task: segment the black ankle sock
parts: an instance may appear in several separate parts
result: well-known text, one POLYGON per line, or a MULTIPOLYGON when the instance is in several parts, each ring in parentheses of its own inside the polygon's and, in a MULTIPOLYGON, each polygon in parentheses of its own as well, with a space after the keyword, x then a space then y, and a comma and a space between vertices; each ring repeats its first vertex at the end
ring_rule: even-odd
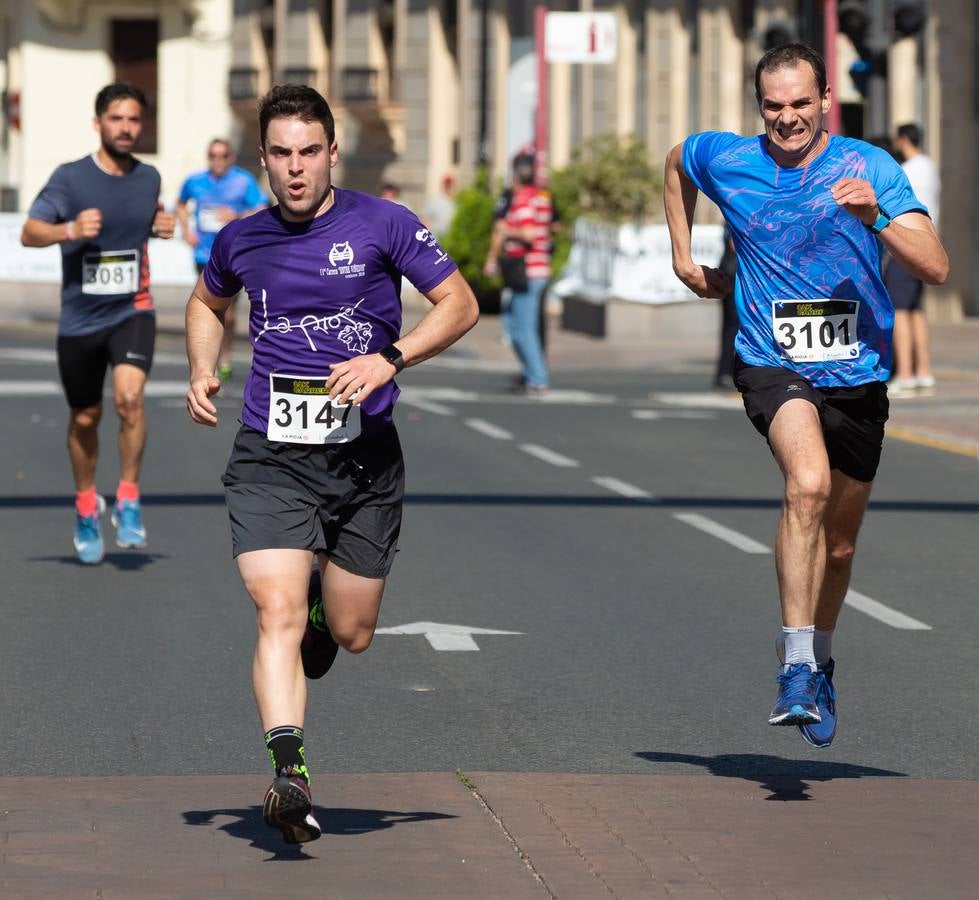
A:
POLYGON ((305 763, 304 748, 304 729, 293 726, 277 726, 265 734, 265 740, 271 762, 277 776, 284 775, 296 775, 308 782, 310 777, 305 763))

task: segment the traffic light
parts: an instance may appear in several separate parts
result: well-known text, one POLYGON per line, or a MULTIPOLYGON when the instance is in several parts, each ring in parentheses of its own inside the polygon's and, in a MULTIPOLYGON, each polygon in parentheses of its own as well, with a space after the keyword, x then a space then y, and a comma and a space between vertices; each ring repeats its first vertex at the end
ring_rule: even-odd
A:
POLYGON ((926 14, 924 4, 918 0, 896 0, 893 5, 893 29, 896 36, 907 37, 915 35, 924 27, 926 20, 926 14))
POLYGON ((857 49, 863 44, 870 18, 866 0, 840 0, 837 10, 838 27, 839 31, 848 37, 857 49))
POLYGON ((766 26, 760 37, 760 43, 763 51, 767 52, 779 46, 790 43, 796 40, 795 30, 790 22, 782 19, 773 19, 766 26))

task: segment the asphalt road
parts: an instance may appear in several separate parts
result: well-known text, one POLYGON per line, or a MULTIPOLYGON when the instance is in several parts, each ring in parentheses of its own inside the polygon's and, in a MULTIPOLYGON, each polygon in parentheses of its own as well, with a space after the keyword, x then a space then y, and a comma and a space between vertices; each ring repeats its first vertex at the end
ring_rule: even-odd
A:
MULTIPOLYGON (((547 402, 509 397, 502 376, 457 359, 453 366, 430 363, 405 373, 397 418, 407 459, 408 485, 402 541, 380 616, 382 630, 424 621, 516 633, 471 635, 479 650, 436 650, 423 634, 379 634, 367 655, 342 657, 325 681, 311 685, 306 754, 313 772, 404 772, 473 771, 776 775, 807 759, 828 777, 888 775, 976 780, 979 611, 975 599, 979 482, 974 459, 895 441, 888 443, 859 546, 853 589, 835 644, 841 725, 833 749, 819 753, 802 743, 795 730, 767 726, 774 686, 777 603, 771 551, 781 482, 769 454, 733 398, 703 392, 703 375, 629 371, 569 374, 547 402)), ((142 483, 149 547, 144 551, 111 550, 99 568, 78 565, 71 546, 71 485, 64 445, 65 414, 47 332, 0 331, 0 412, 4 421, 0 562, 6 587, 0 595, 0 771, 5 775, 148 775, 265 773, 268 766, 249 686, 254 615, 234 569, 219 478, 236 428, 237 404, 229 397, 216 431, 192 425, 181 401, 185 371, 179 344, 161 340, 148 403, 151 430, 142 483)), ((111 494, 118 474, 111 408, 103 421, 99 488, 111 494)))

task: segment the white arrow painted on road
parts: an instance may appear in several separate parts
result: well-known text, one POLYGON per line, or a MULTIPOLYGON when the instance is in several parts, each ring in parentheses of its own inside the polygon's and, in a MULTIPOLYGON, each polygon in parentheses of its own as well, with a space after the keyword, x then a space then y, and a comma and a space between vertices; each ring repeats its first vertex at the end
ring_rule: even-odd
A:
POLYGON ((407 635, 422 634, 436 651, 477 651, 480 649, 471 635, 475 634, 498 635, 518 635, 524 633, 513 631, 507 631, 431 622, 417 622, 394 627, 376 629, 376 634, 407 635))

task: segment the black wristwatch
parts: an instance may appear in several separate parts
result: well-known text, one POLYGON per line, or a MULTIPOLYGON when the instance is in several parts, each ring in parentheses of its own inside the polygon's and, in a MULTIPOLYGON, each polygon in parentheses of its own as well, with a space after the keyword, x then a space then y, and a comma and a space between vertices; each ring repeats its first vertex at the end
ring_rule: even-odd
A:
POLYGON ((392 343, 380 349, 378 352, 383 358, 394 366, 397 374, 401 372, 404 368, 405 363, 402 353, 396 344, 392 343))

